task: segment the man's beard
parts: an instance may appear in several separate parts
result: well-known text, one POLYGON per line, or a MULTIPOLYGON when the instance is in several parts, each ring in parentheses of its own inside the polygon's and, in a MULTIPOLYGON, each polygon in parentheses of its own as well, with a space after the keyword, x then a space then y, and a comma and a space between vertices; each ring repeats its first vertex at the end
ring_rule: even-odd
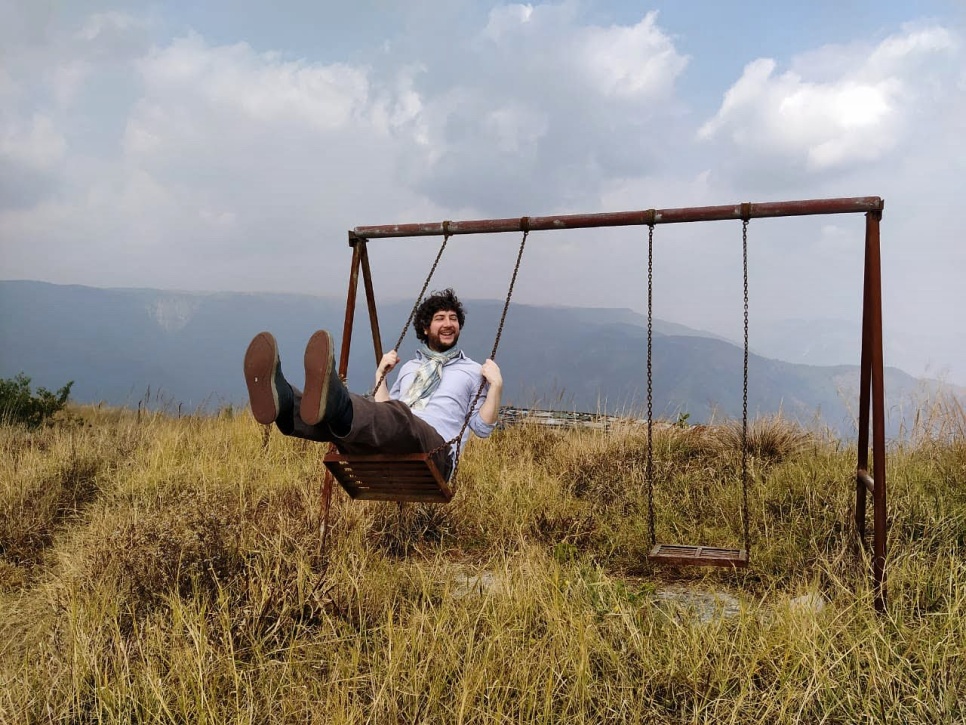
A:
POLYGON ((436 352, 445 352, 453 348, 458 344, 460 333, 458 332, 454 335, 452 343, 444 345, 440 340, 439 334, 434 335, 432 332, 427 333, 427 347, 436 352))

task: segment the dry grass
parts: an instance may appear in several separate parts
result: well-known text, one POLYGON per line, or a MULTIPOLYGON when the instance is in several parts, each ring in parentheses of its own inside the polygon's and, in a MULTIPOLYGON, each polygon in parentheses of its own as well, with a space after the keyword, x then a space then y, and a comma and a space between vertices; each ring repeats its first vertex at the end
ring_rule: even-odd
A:
MULTIPOLYGON (((942 400, 922 414, 923 424, 890 450, 889 604, 884 616, 872 612, 867 563, 852 550, 855 449, 777 419, 754 422, 748 434, 753 567, 746 571, 661 571, 647 564, 646 431, 636 425, 565 431, 522 425, 471 445, 465 454, 457 496, 450 506, 399 506, 334 500, 327 551, 320 550, 320 447, 272 435, 263 448, 263 430, 247 416, 181 417, 91 409, 79 410, 69 423, 37 432, 0 426, 0 722, 674 722, 960 722, 966 719, 966 457, 961 406, 942 400)), ((654 500, 658 538, 676 542, 738 546, 742 530, 740 431, 725 424, 715 428, 658 426, 654 438, 654 500)))

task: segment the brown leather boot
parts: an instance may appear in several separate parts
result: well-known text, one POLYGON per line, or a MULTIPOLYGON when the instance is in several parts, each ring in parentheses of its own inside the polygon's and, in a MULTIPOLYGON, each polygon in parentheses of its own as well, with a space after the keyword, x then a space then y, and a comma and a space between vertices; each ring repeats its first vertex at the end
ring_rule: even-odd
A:
POLYGON ((253 338, 247 349, 244 359, 244 373, 249 395, 252 414, 259 423, 266 425, 276 422, 281 417, 287 416, 290 420, 293 413, 294 397, 291 387, 282 374, 276 340, 270 332, 261 332, 253 338))
POLYGON ((330 334, 323 329, 313 334, 306 347, 304 358, 305 374, 305 386, 300 405, 300 416, 306 425, 327 424, 334 435, 341 437, 349 433, 352 421, 352 407, 348 391, 335 370, 334 350, 330 334))

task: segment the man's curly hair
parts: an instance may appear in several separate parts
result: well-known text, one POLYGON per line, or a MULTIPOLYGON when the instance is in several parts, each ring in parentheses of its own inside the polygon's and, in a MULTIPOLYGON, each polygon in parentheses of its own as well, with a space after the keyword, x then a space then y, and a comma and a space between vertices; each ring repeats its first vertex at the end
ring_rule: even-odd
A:
POLYGON ((456 313, 461 331, 464 325, 465 315, 463 307, 452 288, 448 288, 442 291, 434 291, 430 296, 426 297, 418 307, 414 316, 413 323, 417 337, 423 343, 427 342, 426 330, 428 329, 435 314, 441 311, 452 311, 456 313))

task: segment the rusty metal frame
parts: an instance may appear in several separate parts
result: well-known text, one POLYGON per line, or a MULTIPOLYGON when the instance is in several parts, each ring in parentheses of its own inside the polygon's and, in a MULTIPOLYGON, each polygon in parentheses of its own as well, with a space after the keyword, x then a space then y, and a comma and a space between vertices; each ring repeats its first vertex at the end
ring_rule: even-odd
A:
MULTIPOLYGON (((360 271, 363 277, 376 363, 383 353, 367 247, 369 239, 445 235, 461 235, 678 223, 817 215, 865 213, 866 217, 859 414, 855 517, 857 544, 867 550, 867 496, 872 495, 873 517, 871 569, 875 610, 884 611, 886 601, 886 535, 887 531, 884 376, 882 333, 882 289, 879 227, 885 203, 879 196, 755 203, 603 213, 355 227, 347 233, 352 253, 339 371, 340 377, 346 378, 360 271), (870 421, 872 464, 869 468, 870 421)), ((327 469, 324 490, 326 523, 331 495, 332 475, 327 469)))

